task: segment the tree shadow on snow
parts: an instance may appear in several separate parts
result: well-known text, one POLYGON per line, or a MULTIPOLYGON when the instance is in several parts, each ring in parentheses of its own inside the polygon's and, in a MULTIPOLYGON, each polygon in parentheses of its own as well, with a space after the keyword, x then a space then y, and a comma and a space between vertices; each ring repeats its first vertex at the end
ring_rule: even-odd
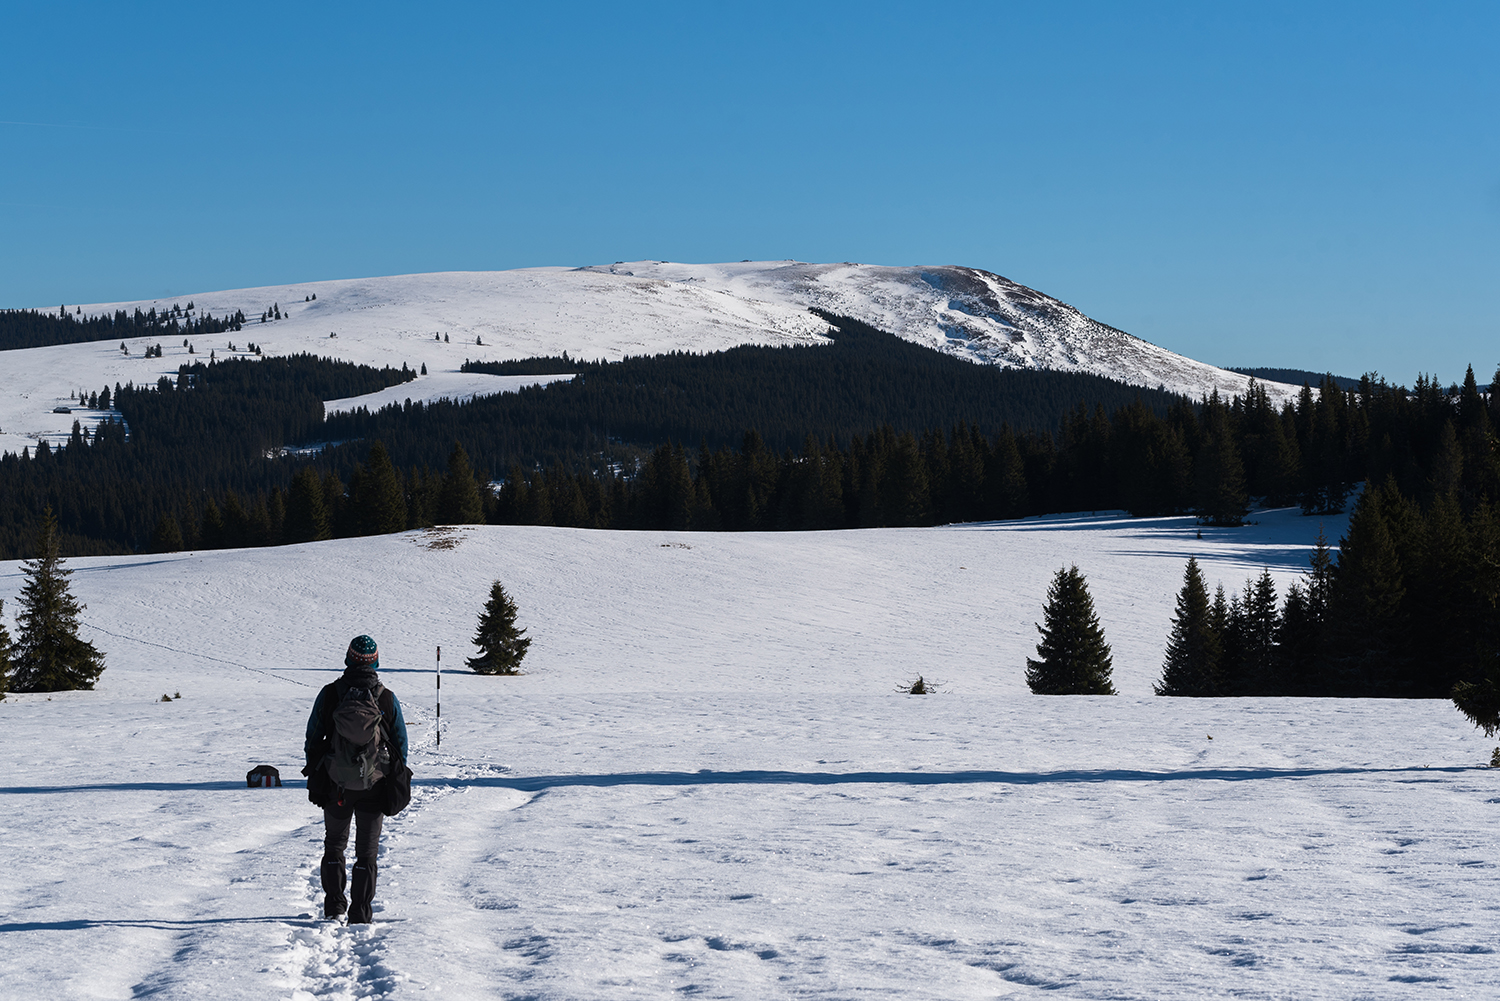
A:
POLYGON ((531 792, 570 787, 730 785, 778 785, 900 784, 905 785, 983 784, 1025 785, 1130 782, 1299 780, 1329 775, 1396 775, 1412 773, 1456 773, 1474 770, 1466 765, 1445 767, 1258 769, 1198 769, 1163 772, 1117 769, 1041 772, 967 771, 939 772, 822 772, 744 771, 653 772, 519 777, 493 776, 447 779, 414 779, 414 786, 489 787, 531 792))
MULTIPOLYGON (((1065 770, 1053 772, 941 771, 796 772, 767 770, 674 772, 637 772, 594 774, 525 776, 492 775, 463 778, 415 777, 412 784, 417 787, 453 787, 504 788, 527 792, 574 787, 729 785, 806 785, 885 784, 910 785, 979 784, 1025 785, 1130 782, 1302 780, 1321 776, 1362 775, 1454 774, 1474 770, 1474 766, 1348 767, 1267 769, 1194 769, 1174 771, 1152 771, 1123 769, 1065 770)), ((251 789, 236 781, 184 783, 150 782, 98 783, 78 785, 0 787, 0 795, 124 791, 239 791, 265 798, 267 790, 251 789)), ((304 780, 285 780, 284 790, 306 789, 304 780)))
POLYGON ((0 923, 0 933, 19 932, 89 930, 103 928, 130 928, 172 931, 178 931, 203 926, 230 924, 272 924, 305 927, 317 927, 321 922, 306 915, 213 918, 181 920, 129 919, 81 919, 45 922, 26 922, 0 923))

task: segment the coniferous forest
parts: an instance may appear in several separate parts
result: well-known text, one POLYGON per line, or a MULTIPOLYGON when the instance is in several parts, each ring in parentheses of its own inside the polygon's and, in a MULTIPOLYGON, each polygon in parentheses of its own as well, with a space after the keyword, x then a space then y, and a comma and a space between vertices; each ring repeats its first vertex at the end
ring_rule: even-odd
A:
POLYGON ((1320 549, 1306 583, 1279 597, 1267 576, 1209 598, 1203 582, 1179 603, 1179 627, 1213 634, 1173 636, 1161 694, 1447 695, 1460 680, 1482 701, 1500 635, 1495 609, 1500 588, 1500 398, 1481 392, 1471 370, 1462 386, 1444 387, 1423 376, 1409 389, 1369 375, 1347 390, 1329 377, 1278 410, 1258 385, 1243 397, 1191 400, 1075 373, 999 371, 941 355, 848 319, 829 317, 840 328, 831 347, 741 348, 705 355, 675 354, 610 363, 548 358, 466 365, 472 371, 575 374, 574 379, 463 403, 414 403, 324 417, 322 400, 362 395, 411 380, 416 373, 301 357, 196 362, 154 385, 102 387, 89 401, 119 416, 90 435, 78 427, 67 445, 0 456, 0 559, 29 556, 43 509, 55 510, 59 551, 74 555, 267 545, 388 532, 438 523, 481 522, 626 529, 775 530, 925 525, 1066 511, 1123 509, 1136 516, 1193 513, 1205 524, 1240 525, 1252 502, 1299 505, 1307 515, 1339 512, 1365 483, 1337 557, 1320 549))
POLYGON ((74 314, 62 306, 56 314, 27 310, 0 310, 0 350, 143 337, 187 338, 241 330, 246 321, 241 311, 218 318, 205 314, 195 315, 195 304, 190 301, 184 306, 178 304, 158 312, 154 307, 144 312, 137 308, 131 315, 120 309, 112 315, 82 316, 80 307, 74 314))

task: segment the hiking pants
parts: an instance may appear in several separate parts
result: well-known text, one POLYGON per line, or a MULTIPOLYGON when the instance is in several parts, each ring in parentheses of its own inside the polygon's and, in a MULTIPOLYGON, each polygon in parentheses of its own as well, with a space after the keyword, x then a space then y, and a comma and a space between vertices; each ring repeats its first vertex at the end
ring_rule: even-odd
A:
POLYGON ((383 820, 382 812, 372 802, 334 803, 325 808, 325 847, 321 870, 321 880, 325 895, 325 915, 332 918, 347 911, 349 923, 366 923, 370 921, 377 874, 377 855, 383 820), (351 818, 355 825, 355 863, 349 897, 345 897, 345 854, 348 844, 351 818))

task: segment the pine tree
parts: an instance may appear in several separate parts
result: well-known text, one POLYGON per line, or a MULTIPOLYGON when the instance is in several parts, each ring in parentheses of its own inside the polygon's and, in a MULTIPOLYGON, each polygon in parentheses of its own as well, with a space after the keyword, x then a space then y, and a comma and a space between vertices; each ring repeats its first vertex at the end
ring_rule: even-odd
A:
POLYGON ((471 524, 484 522, 484 512, 481 494, 466 452, 456 440, 449 457, 447 474, 444 478, 438 500, 436 518, 437 524, 471 524))
POLYGON ((1243 623, 1241 630, 1240 673, 1237 689, 1233 694, 1242 695, 1274 695, 1278 686, 1277 672, 1278 600, 1274 583, 1267 568, 1259 578, 1247 581, 1241 604, 1243 623))
POLYGON ((1318 625, 1313 621, 1307 591, 1295 580, 1289 587, 1278 623, 1276 641, 1277 659, 1275 696, 1305 696, 1317 694, 1321 690, 1317 672, 1318 625))
POLYGON ((183 540, 180 528, 174 516, 170 512, 161 516, 153 534, 152 543, 152 551, 158 553, 168 553, 181 551, 183 547, 183 540))
POLYGON ((1195 558, 1190 558, 1185 574, 1184 585, 1177 598, 1176 610, 1161 679, 1153 688, 1157 696, 1211 696, 1220 694, 1219 662, 1220 652, 1219 637, 1213 626, 1211 605, 1203 576, 1195 558))
POLYGON ((388 534, 405 530, 407 521, 407 510, 402 480, 396 472, 383 443, 377 440, 371 447, 368 460, 358 484, 351 489, 352 500, 358 512, 358 530, 360 535, 388 534))
POLYGON ((332 537, 327 509, 325 503, 323 486, 315 468, 309 465, 299 470, 292 481, 288 496, 285 520, 284 537, 288 543, 300 543, 325 540, 332 537))
POLYGON ((1247 505, 1243 464, 1236 445, 1229 407, 1219 401, 1216 390, 1205 406, 1203 420, 1205 434, 1203 444, 1195 460, 1194 475, 1197 483, 1199 521, 1216 526, 1237 526, 1242 524, 1247 505))
POLYGON ((1333 577, 1329 612, 1335 688, 1333 694, 1362 697, 1386 697, 1406 693, 1395 690, 1403 673, 1408 631, 1402 604, 1406 591, 1403 567, 1384 511, 1383 490, 1376 490, 1367 482, 1352 514, 1347 535, 1340 542, 1340 555, 1333 577))
POLYGON ((1026 681, 1034 694, 1116 695, 1111 683, 1112 661, 1084 578, 1075 565, 1058 571, 1049 590, 1043 625, 1037 627, 1042 639, 1037 648, 1040 660, 1027 659, 1026 681))
POLYGON ((59 554, 56 520, 50 507, 45 510, 37 542, 35 558, 22 564, 27 581, 20 592, 21 611, 17 618, 19 632, 14 653, 14 690, 28 692, 91 689, 105 667, 102 654, 89 643, 78 637, 78 617, 83 608, 71 594, 67 579, 73 571, 64 567, 59 554))
POLYGON ((212 497, 206 497, 202 515, 202 524, 199 536, 202 547, 206 549, 216 549, 225 547, 225 524, 221 512, 212 497))
POLYGON ((8 687, 11 668, 11 662, 12 644, 10 635, 4 624, 3 618, 4 602, 0 599, 0 700, 4 699, 8 687))
POLYGON ((467 665, 478 674, 516 675, 520 673, 520 664, 531 642, 525 635, 526 630, 515 627, 517 608, 514 602, 506 593, 500 581, 495 581, 492 586, 489 599, 479 620, 478 631, 472 642, 481 651, 479 656, 468 660, 467 665))

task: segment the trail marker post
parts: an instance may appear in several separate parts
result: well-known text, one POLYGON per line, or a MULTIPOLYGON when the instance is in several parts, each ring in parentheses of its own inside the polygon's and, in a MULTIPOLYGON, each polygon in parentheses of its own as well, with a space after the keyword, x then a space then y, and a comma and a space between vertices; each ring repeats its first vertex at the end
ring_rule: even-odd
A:
POLYGON ((436 660, 436 745, 438 749, 441 745, 441 647, 438 645, 436 660))

